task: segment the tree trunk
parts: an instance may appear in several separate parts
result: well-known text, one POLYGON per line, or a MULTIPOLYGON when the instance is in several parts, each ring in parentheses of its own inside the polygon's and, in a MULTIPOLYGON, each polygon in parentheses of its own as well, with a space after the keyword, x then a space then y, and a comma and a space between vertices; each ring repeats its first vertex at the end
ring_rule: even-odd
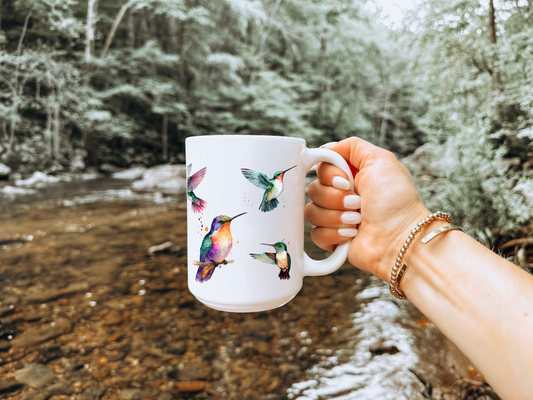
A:
POLYGON ((90 63, 92 56, 93 49, 94 43, 94 26, 96 17, 95 10, 96 4, 98 0, 88 0, 87 20, 86 27, 86 31, 85 54, 85 59, 86 63, 90 63))
POLYGON ((51 102, 50 99, 46 106, 47 116, 45 128, 45 135, 48 143, 49 149, 50 159, 53 159, 53 140, 52 127, 53 121, 52 108, 50 104, 51 102))
MULTIPOLYGON (((496 53, 496 47, 497 39, 496 28, 495 15, 494 0, 489 0, 489 29, 490 41, 493 46, 492 47, 493 54, 492 57, 492 72, 493 90, 496 96, 498 96, 500 92, 500 76, 496 65, 497 61, 496 53)), ((498 101, 496 101, 494 107, 495 119, 498 125, 502 125, 501 107, 498 101)))
POLYGON ((132 49, 136 48, 135 47, 135 18, 133 13, 129 11, 127 19, 127 37, 128 47, 132 49))
POLYGON ((59 159, 60 145, 60 106, 57 95, 56 97, 56 101, 54 104, 53 132, 53 140, 52 155, 53 159, 57 160, 59 159))
POLYGON ((164 161, 168 161, 168 113, 163 114, 162 133, 162 156, 164 161))
POLYGON ((167 50, 169 53, 176 54, 178 53, 179 46, 178 41, 178 30, 176 18, 172 16, 168 16, 167 18, 168 26, 168 46, 167 50))
POLYGON ((1 25, 3 10, 3 0, 0 0, 0 32, 1 30, 1 25))
POLYGON ((122 6, 118 13, 116 17, 113 25, 106 40, 104 47, 102 50, 101 56, 102 60, 106 55, 108 51, 115 36, 118 27, 130 5, 130 1, 127 2, 127 3, 122 6))

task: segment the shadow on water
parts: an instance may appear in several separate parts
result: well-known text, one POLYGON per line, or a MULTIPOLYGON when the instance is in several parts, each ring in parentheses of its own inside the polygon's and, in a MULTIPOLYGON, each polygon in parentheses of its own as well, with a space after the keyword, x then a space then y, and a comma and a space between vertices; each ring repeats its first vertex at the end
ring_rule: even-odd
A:
MULTIPOLYGON (((158 195, 130 193, 125 182, 97 182, 50 187, 37 198, 4 202, 0 238, 0 399, 160 399, 339 399, 434 398, 438 390, 465 385, 449 363, 447 343, 440 333, 406 302, 400 303, 392 298, 382 283, 347 264, 326 277, 307 277, 300 293, 286 306, 272 311, 252 314, 232 314, 211 310, 197 301, 187 289, 186 241, 186 211, 184 199, 158 195), (148 257, 147 248, 168 241, 174 243, 170 252, 148 257)), ((313 258, 322 258, 325 254, 308 240, 306 249, 313 258)))

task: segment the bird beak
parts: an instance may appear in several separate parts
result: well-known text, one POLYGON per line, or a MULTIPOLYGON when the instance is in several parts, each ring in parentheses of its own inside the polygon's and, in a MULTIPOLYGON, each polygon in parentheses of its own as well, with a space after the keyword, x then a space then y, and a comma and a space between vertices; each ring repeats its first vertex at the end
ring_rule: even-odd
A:
POLYGON ((231 218, 230 221, 234 220, 236 218, 245 214, 248 214, 245 212, 240 214, 239 214, 231 218))
POLYGON ((265 245, 275 247, 275 245, 271 244, 260 243, 262 244, 260 245, 265 245))
POLYGON ((296 165, 292 167, 291 167, 288 169, 284 171, 283 170, 283 174, 296 167, 296 165))

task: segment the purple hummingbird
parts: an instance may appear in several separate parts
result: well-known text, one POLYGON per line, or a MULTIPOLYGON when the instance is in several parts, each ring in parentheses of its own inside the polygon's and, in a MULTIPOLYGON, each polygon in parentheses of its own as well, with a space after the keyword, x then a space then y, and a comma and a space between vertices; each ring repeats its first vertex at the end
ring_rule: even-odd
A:
POLYGON ((210 231, 206 235, 203 240, 200 250, 200 263, 212 263, 212 266, 197 267, 196 281, 204 283, 210 279, 219 263, 223 265, 227 264, 226 258, 231 251, 233 242, 230 227, 231 221, 240 216, 247 213, 241 213, 231 218, 225 215, 220 215, 214 218, 212 222, 210 231))

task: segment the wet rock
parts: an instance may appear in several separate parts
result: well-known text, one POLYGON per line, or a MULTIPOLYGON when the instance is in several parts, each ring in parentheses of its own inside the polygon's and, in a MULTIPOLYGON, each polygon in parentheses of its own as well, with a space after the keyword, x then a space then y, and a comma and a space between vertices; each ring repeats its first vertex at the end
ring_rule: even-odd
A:
POLYGON ((39 351, 40 356, 39 361, 43 363, 47 363, 50 361, 63 357, 67 355, 60 346, 50 346, 52 347, 38 349, 40 350, 39 351))
POLYGON ((132 188, 135 190, 148 191, 155 190, 167 193, 184 193, 186 190, 186 184, 185 180, 186 176, 186 169, 185 165, 161 165, 163 166, 158 166, 148 169, 143 175, 142 179, 137 181, 132 184, 132 188))
POLYGON ((146 171, 147 169, 144 167, 136 167, 128 169, 122 171, 116 172, 111 175, 111 177, 115 179, 136 180, 140 179, 146 171))
POLYGON ((0 192, 6 195, 16 196, 17 195, 28 195, 37 193, 37 191, 32 189, 28 189, 20 188, 12 186, 6 186, 1 189, 0 188, 0 192))
POLYGON ((179 382, 193 381, 197 381, 204 380, 207 375, 198 370, 192 367, 185 366, 179 369, 174 369, 168 372, 167 371, 167 376, 172 379, 179 382))
POLYGON ((132 388, 127 388, 129 389, 124 389, 120 391, 120 400, 142 400, 146 399, 153 398, 160 392, 156 389, 144 389, 144 390, 132 388))
POLYGON ((155 245, 150 247, 147 252, 147 255, 151 257, 158 253, 177 254, 181 252, 182 248, 178 246, 176 246, 173 242, 169 241, 159 245, 155 245))
POLYGON ((0 164, 0 180, 8 180, 9 178, 10 173, 11 175, 12 170, 11 168, 1 163, 0 164))
POLYGON ((370 352, 375 356, 386 354, 392 355, 397 353, 400 351, 395 345, 388 346, 382 341, 378 341, 380 342, 375 343, 369 347, 370 352))
POLYGON ((106 390, 107 389, 101 386, 89 386, 83 393, 81 396, 81 400, 98 400, 102 397, 106 390))
POLYGON ((253 336, 264 339, 268 339, 272 337, 271 331, 273 326, 271 320, 266 320, 255 319, 251 320, 244 321, 241 325, 244 335, 253 336))
POLYGON ((50 183, 56 183, 62 180, 58 177, 50 176, 42 172, 36 171, 32 176, 27 179, 23 180, 18 180, 14 182, 18 186, 34 186, 38 187, 43 186, 50 183))
POLYGON ((167 351, 172 354, 177 355, 184 355, 187 349, 187 343, 184 339, 179 341, 168 344, 167 351))
POLYGON ((36 293, 28 296, 23 300, 28 303, 44 303, 63 297, 65 297, 79 293, 86 292, 89 288, 89 284, 85 282, 81 283, 76 283, 69 286, 65 288, 59 289, 53 289, 40 293, 36 293))
POLYGON ((58 317, 55 322, 27 331, 25 336, 16 337, 16 338, 12 340, 12 345, 19 348, 30 347, 42 343, 72 331, 72 323, 67 319, 58 317))
POLYGON ((21 370, 15 372, 15 379, 19 382, 23 383, 33 388, 42 388, 46 386, 53 381, 56 377, 54 373, 48 366, 40 364, 30 364, 25 368, 21 370))
POLYGON ((0 352, 8 350, 11 348, 11 345, 9 341, 5 340, 0 340, 0 352))
POLYGON ((74 386, 66 382, 59 382, 49 387, 46 391, 49 396, 58 396, 62 395, 65 396, 69 396, 73 394, 74 392, 74 386))
POLYGON ((120 170, 120 168, 108 163, 104 163, 99 166, 99 170, 102 172, 110 174, 119 172, 120 170))
POLYGON ((0 394, 9 393, 13 392, 22 388, 23 384, 13 379, 5 379, 7 380, 2 379, 1 381, 0 379, 0 394))
POLYGON ((176 386, 180 392, 196 392, 201 391, 207 388, 208 387, 208 383, 204 381, 193 381, 189 382, 177 382, 176 386))
POLYGON ((11 313, 14 311, 14 307, 11 305, 6 305, 8 304, 0 306, 0 317, 2 317, 11 313))

